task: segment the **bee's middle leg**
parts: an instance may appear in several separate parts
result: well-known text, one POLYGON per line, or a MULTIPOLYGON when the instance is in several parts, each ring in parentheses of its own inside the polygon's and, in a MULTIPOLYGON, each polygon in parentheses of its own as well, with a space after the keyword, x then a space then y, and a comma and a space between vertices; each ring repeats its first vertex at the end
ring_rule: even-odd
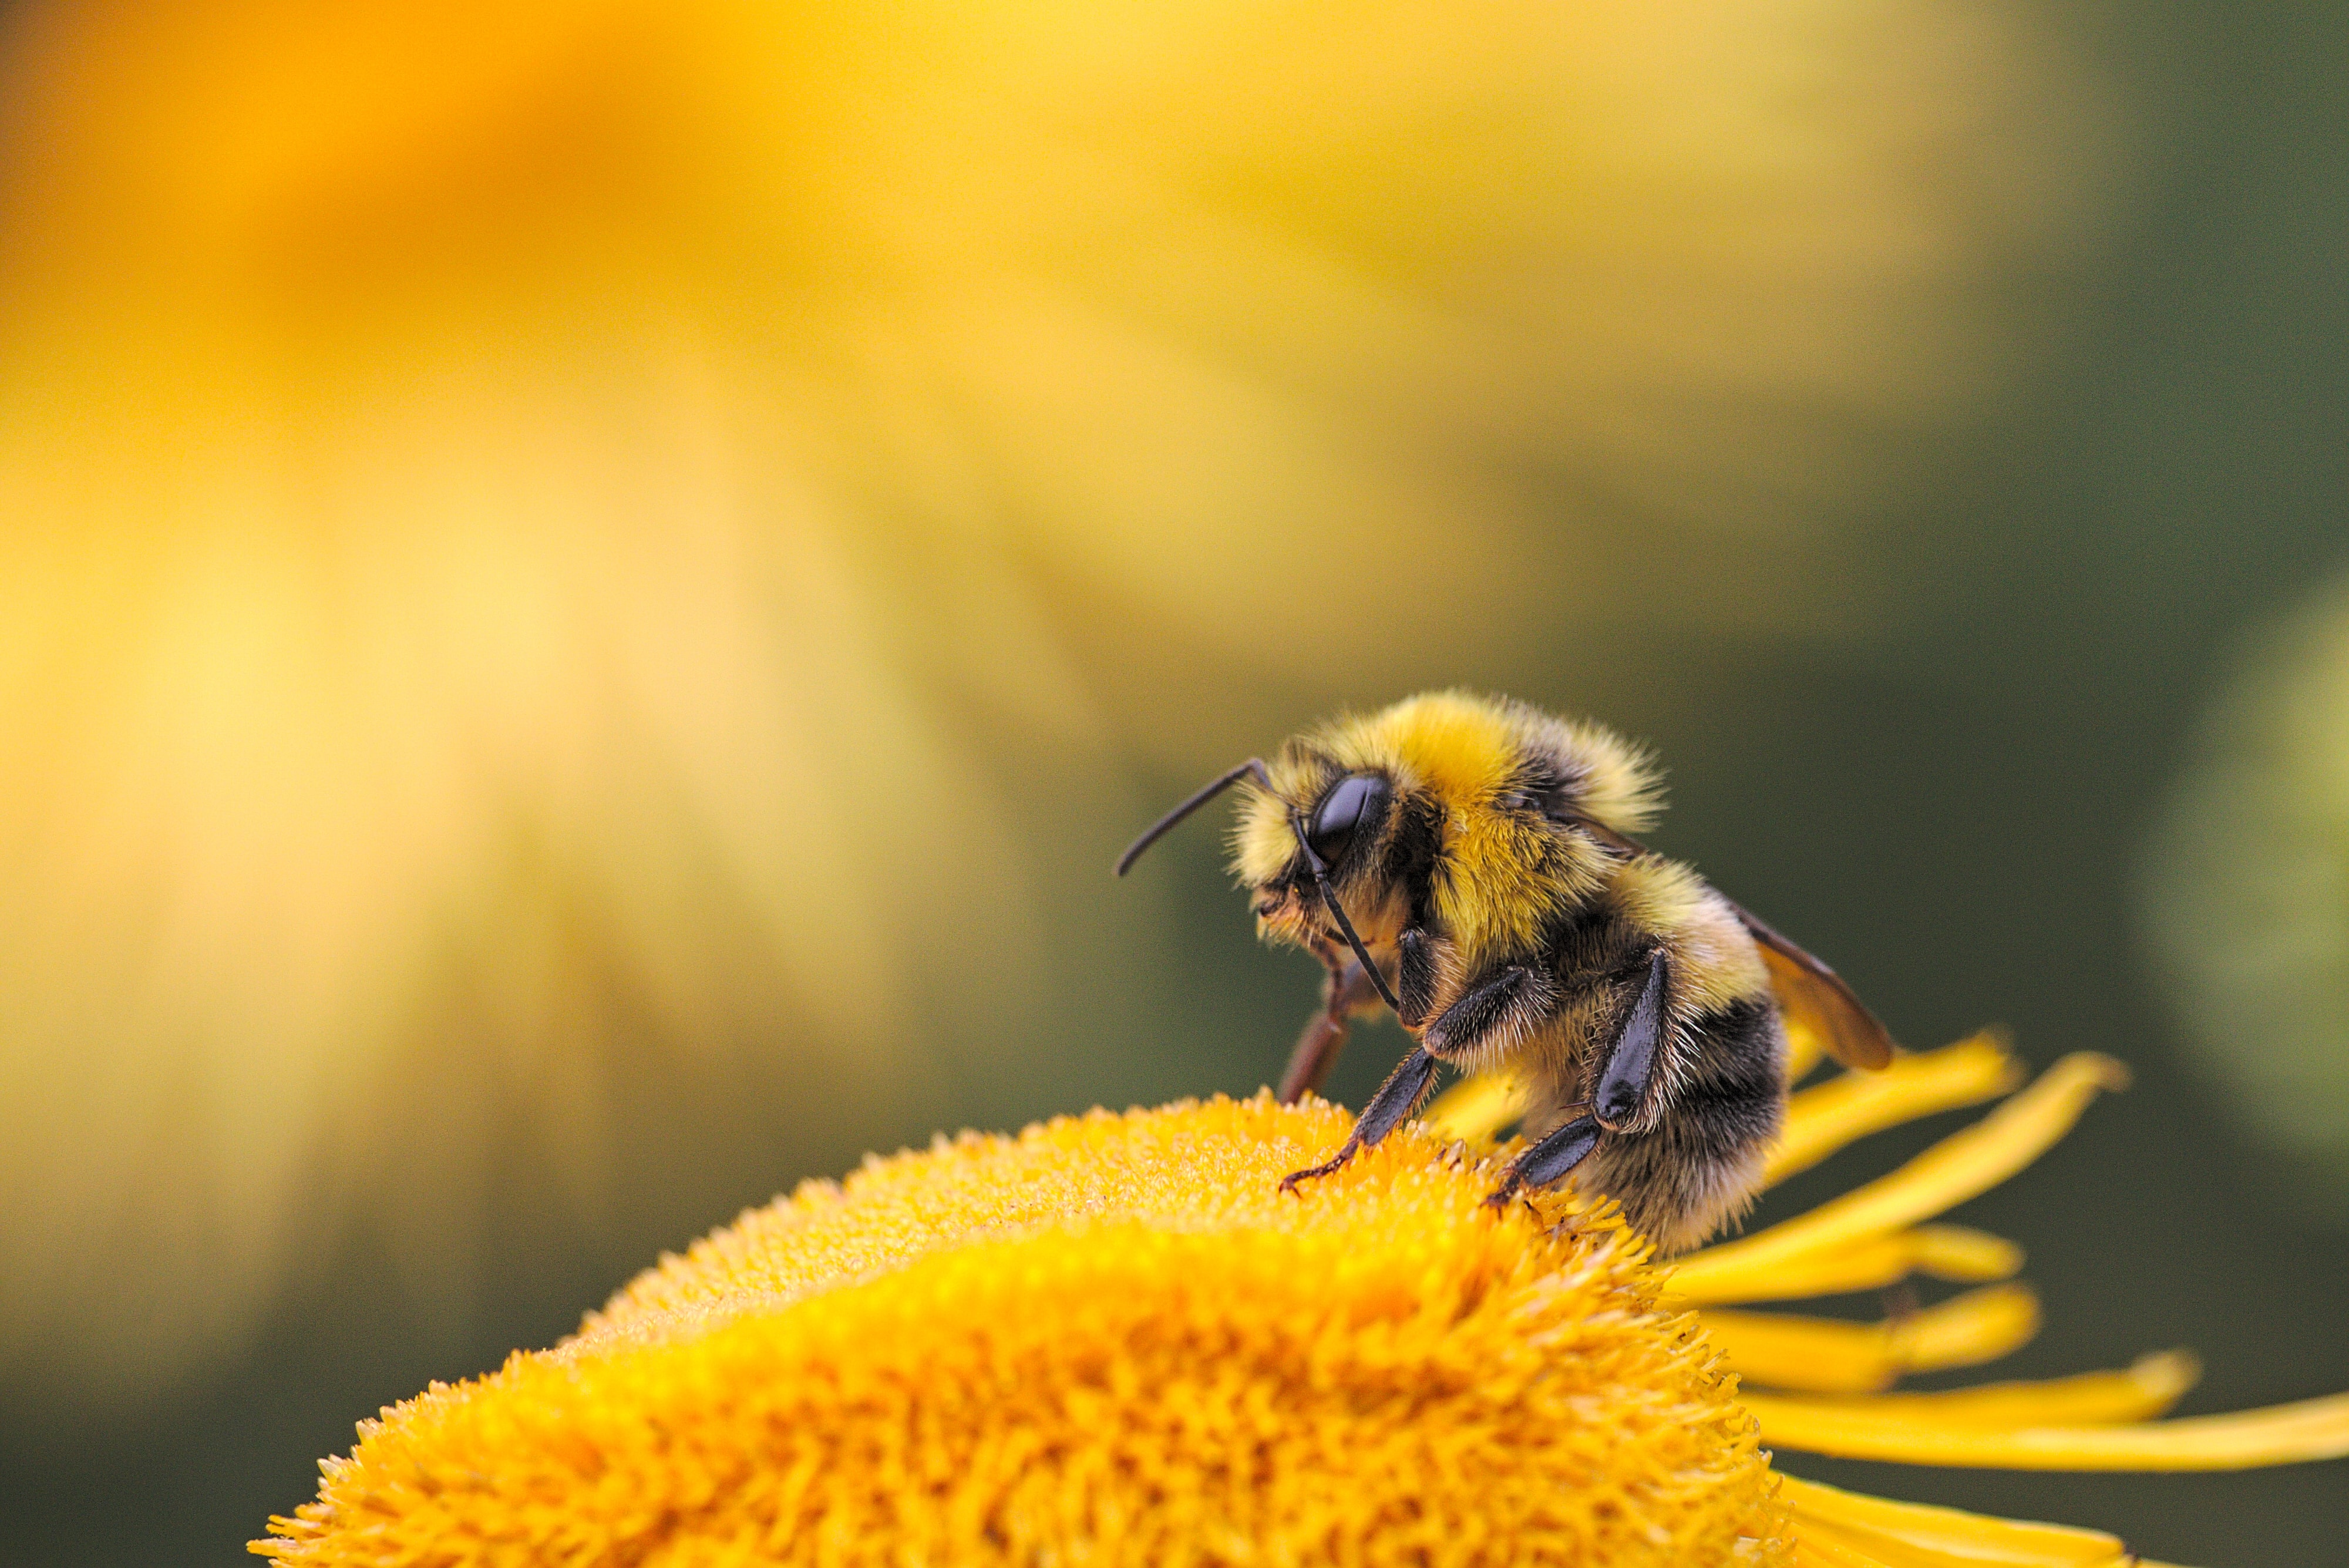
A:
MULTIPOLYGON (((1348 1162, 1360 1148, 1377 1143, 1417 1108, 1433 1085, 1438 1062, 1454 1058, 1498 1035, 1520 1033, 1555 1006, 1555 992, 1537 971, 1522 964, 1508 964, 1484 976, 1421 1031, 1421 1044, 1393 1072, 1365 1107, 1351 1134, 1336 1156, 1325 1164, 1293 1173, 1282 1180, 1282 1190, 1293 1190, 1298 1183, 1333 1172, 1348 1162)), ((1588 1152, 1587 1147, 1574 1154, 1574 1161, 1588 1152)))
POLYGON ((1450 1060, 1469 1055, 1495 1039, 1521 1035, 1551 1012, 1556 1002, 1555 991, 1537 971, 1522 964, 1510 964, 1495 969, 1470 985, 1423 1029, 1421 1038, 1434 1053, 1450 1060))

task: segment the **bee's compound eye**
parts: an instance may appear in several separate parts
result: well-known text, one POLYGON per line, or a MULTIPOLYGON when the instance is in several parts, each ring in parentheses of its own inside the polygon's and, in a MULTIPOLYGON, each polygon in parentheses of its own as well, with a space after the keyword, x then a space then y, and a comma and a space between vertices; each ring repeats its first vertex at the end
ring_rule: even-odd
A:
POLYGON ((1333 860, 1348 846, 1358 826, 1366 818, 1374 821, 1383 810, 1389 791, 1386 782, 1381 775, 1359 774, 1344 777, 1327 793, 1316 811, 1308 834, 1311 848, 1324 862, 1333 860))

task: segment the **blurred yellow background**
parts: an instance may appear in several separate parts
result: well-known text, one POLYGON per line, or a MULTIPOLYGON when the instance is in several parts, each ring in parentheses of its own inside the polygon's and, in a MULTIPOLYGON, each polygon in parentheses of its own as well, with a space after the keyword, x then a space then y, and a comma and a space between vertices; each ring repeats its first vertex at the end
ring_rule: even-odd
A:
MULTIPOLYGON (((299 1499, 300 1467, 375 1403, 553 1334, 639 1263, 793 1179, 931 1129, 1260 1082, 1311 995, 1311 975, 1254 959, 1206 829, 1157 876, 1112 890, 1107 857, 1172 794, 1327 709, 1461 680, 1588 709, 1661 741, 1712 821, 1748 901, 1832 911, 1851 929, 1938 895, 1795 832, 1783 802, 1836 799, 1831 747, 1788 762, 1785 737, 1880 723, 1848 681, 1901 683, 1899 642, 2038 557, 2037 522, 1976 527, 1922 511, 2098 349, 2095 314, 2160 205, 2168 133, 2137 54, 2079 17, 2002 0, 1774 0, 1762 4, 640 4, 303 6, 279 0, 19 1, 0 11, 0 1391, 67 1456, 17 1496, 100 1497, 106 1457, 244 1425, 202 1491, 84 1547, 112 1562, 299 1499), (291 1343, 325 1366, 297 1414, 253 1414, 291 1343), (1806 719, 1770 709, 1823 669, 1806 719)), ((1934 949, 1876 971, 1912 1040, 2018 1009, 1982 967, 1920 980, 1934 949)), ((22 1540, 55 1549, 63 1504, 25 1502, 22 1540)), ((1962 845, 1963 812, 1910 831, 1962 845)))

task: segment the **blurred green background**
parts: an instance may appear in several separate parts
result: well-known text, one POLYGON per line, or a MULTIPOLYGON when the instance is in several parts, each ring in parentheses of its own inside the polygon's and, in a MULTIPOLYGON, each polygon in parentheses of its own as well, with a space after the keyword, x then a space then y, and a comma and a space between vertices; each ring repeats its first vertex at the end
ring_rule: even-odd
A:
MULTIPOLYGON (((1206 776, 1330 711, 1459 682, 1597 716, 1657 746, 1672 805, 1654 840, 1837 965, 1909 1044, 2006 1022, 2033 1062, 2090 1047, 2132 1062, 2138 1085, 1967 1217, 2027 1245, 2048 1327, 1998 1376, 2051 1376, 2189 1344, 2208 1365, 2189 1413, 2349 1388, 2349 785, 2339 583, 2349 569, 2349 16, 2334 5, 1682 5, 1645 10, 1283 5, 685 7, 11 4, 0 19, 0 1559, 28 1563, 229 1563, 378 1406, 556 1339, 637 1267, 793 1183, 948 1128, 1256 1086, 1272 1077, 1317 990, 1310 964, 1255 948, 1210 827, 1174 838, 1124 886, 1106 867, 1131 832, 1206 776)), ((2349 1551, 2349 1465, 2170 1479, 1910 1471, 1791 1458, 1787 1469, 1887 1494, 2112 1528, 2149 1555, 2200 1563, 2332 1564, 2349 1551)), ((1764 1222, 1897 1163, 1944 1125, 1877 1139, 1772 1196, 1764 1222)), ((1400 1049, 1392 1026, 1361 1032, 1332 1093, 1357 1104, 1400 1049)))

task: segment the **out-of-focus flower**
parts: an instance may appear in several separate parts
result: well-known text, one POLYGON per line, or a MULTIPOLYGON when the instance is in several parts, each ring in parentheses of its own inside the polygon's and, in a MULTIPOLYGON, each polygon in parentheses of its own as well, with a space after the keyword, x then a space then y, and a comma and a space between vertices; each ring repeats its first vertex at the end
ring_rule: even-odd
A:
POLYGON ((296 5, 288 0, 26 0, 0 26, 0 1247, 15 1259, 138 1258, 134 1278, 57 1262, 0 1281, 0 1370, 70 1387, 79 1405, 152 1386, 245 1326, 297 1256, 363 1220, 429 1294, 480 1255, 472 1228, 518 1123, 585 1206, 608 1198, 612 1102, 681 1064, 771 1053, 872 1097, 908 1082, 923 1001, 972 989, 1015 1005, 1047 910, 1005 796, 1045 751, 1070 801, 1099 798, 1112 747, 1188 766, 1254 738, 1294 694, 1469 678, 1571 627, 1585 669, 1682 636, 1833 619, 1830 517, 1881 461, 1877 436, 1961 409, 2013 348, 1995 302, 2006 266, 2064 227, 2093 125, 2065 65, 2000 4, 1271 5, 564 4, 296 5))
POLYGON ((2349 1217, 2349 583, 2337 583, 2260 634, 2201 728, 2192 758, 2172 788, 2154 836, 2139 890, 2142 919, 2201 1064, 2250 1133, 2286 1154, 2303 1179, 2288 1184, 2295 1198, 2336 1219, 2349 1217))
MULTIPOLYGON (((1971 1293, 1885 1327, 1719 1310, 1712 1303, 1858 1288, 1920 1272, 1971 1280, 2014 1271, 2011 1243, 1922 1220, 1999 1181, 2059 1137, 2118 1065, 2081 1055, 1904 1168, 1791 1221, 1695 1255, 1668 1275, 1611 1212, 1547 1194, 1496 1218, 1482 1204, 1497 1166, 1477 1155, 1494 1096, 1471 1095, 1369 1151, 1300 1202, 1278 1190, 1279 1175, 1327 1151, 1346 1128, 1333 1106, 1226 1101, 1055 1121, 1014 1139, 966 1137, 801 1189, 645 1272, 563 1345, 388 1410, 258 1552, 287 1564, 959 1562, 1520 1563, 2056 1568, 2134 1563, 2114 1536, 1885 1501, 1772 1474, 1761 1445, 1940 1463, 2142 1469, 2270 1464, 2349 1454, 2349 1396, 2223 1417, 2154 1422, 2193 1378, 2187 1357, 2150 1357, 2128 1372, 1930 1394, 1872 1396, 1903 1371, 1988 1360, 2028 1337, 2033 1314, 2014 1286, 1971 1293), (1810 1393, 1744 1394, 1733 1375, 1810 1393)), ((1781 1172, 1889 1122, 1988 1097, 2013 1081, 2004 1052, 1978 1040, 1798 1096, 1781 1172)))

